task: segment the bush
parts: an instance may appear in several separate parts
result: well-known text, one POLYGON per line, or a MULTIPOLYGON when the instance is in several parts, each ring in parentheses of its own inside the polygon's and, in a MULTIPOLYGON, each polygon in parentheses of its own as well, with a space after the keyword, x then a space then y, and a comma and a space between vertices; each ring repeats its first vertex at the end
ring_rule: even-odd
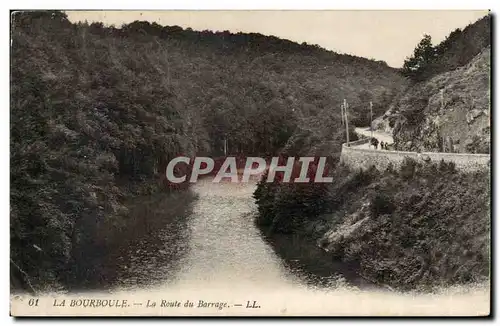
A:
POLYGON ((402 179, 407 180, 412 179, 414 176, 416 171, 419 166, 419 163, 413 159, 407 157, 406 156, 401 165, 399 173, 402 179))
MULTIPOLYGON (((259 214, 256 219, 257 224, 263 226, 269 226, 272 232, 285 233, 290 233, 295 232, 301 228, 302 224, 306 221, 315 219, 322 213, 327 210, 327 205, 328 189, 325 183, 314 183, 314 178, 316 171, 316 165, 312 163, 307 175, 310 179, 309 183, 282 183, 277 174, 277 179, 273 182, 266 182, 267 176, 267 172, 258 184, 253 196, 256 200, 259 210, 259 214)), ((293 171, 291 179, 298 177, 301 169, 297 166, 293 171)))
POLYGON ((263 226, 267 226, 271 225, 275 215, 276 215, 274 203, 275 199, 275 194, 277 187, 277 183, 269 183, 265 181, 267 177, 267 173, 265 173, 262 178, 259 182, 253 196, 255 198, 259 213, 256 220, 257 224, 263 226))
POLYGON ((442 162, 422 165, 408 159, 401 167, 400 171, 386 171, 383 175, 374 177, 369 185, 355 190, 366 195, 360 196, 351 191, 350 197, 354 201, 338 208, 344 210, 348 207, 359 212, 366 197, 370 198, 371 218, 364 227, 345 242, 343 259, 360 261, 360 272, 368 278, 395 287, 408 290, 417 288, 428 289, 437 286, 485 281, 489 275, 489 232, 490 228, 489 191, 489 181, 488 172, 465 173, 456 170, 453 164, 442 162))
POLYGON ((456 168, 456 164, 454 162, 441 160, 438 168, 439 172, 444 173, 452 174, 458 172, 456 168))
POLYGON ((394 211, 396 207, 391 198, 387 195, 378 193, 375 196, 371 201, 371 213, 373 217, 378 217, 379 215, 390 214, 394 211))
POLYGON ((482 154, 490 154, 490 145, 488 141, 487 141, 483 138, 477 135, 476 134, 473 138, 471 143, 467 144, 466 148, 467 152, 471 153, 482 154))

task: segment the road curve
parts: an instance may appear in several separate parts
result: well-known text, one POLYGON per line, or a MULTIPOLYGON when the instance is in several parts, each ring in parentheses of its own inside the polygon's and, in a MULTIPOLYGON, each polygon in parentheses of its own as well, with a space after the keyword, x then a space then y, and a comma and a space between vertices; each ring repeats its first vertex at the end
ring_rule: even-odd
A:
MULTIPOLYGON (((385 142, 383 143, 393 144, 394 142, 392 135, 390 134, 378 131, 373 131, 373 135, 371 130, 370 132, 370 127, 358 127, 360 128, 355 128, 355 132, 359 135, 362 135, 368 137, 372 137, 376 138, 379 142, 385 142)), ((370 144, 369 143, 365 143, 357 146, 355 147, 362 148, 370 148, 370 144)))

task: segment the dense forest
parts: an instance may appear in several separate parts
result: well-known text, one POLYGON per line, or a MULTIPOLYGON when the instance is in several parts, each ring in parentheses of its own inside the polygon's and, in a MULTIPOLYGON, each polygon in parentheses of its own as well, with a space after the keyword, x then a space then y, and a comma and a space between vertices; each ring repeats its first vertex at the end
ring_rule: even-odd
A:
POLYGON ((14 286, 39 289, 82 285, 83 281, 99 276, 99 259, 126 230, 134 230, 134 219, 129 216, 128 199, 161 191, 169 193, 177 190, 165 183, 164 172, 167 162, 176 155, 223 155, 224 138, 228 140, 229 154, 263 155, 284 152, 294 155, 312 148, 311 144, 322 140, 334 152, 339 152, 344 130, 340 123, 340 105, 345 97, 349 102, 352 126, 368 124, 368 102, 373 100, 375 113, 381 113, 406 80, 399 72, 382 62, 327 51, 316 45, 299 44, 271 36, 238 33, 201 31, 138 21, 116 28, 97 23, 71 23, 63 12, 13 12, 11 31, 11 118, 10 122, 11 148, 11 274, 14 286))

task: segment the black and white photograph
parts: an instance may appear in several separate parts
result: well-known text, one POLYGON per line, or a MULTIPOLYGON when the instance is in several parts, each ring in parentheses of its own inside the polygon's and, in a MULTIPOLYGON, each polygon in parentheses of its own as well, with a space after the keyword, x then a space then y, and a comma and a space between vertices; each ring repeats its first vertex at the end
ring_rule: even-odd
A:
POLYGON ((109 316, 134 317, 317 316, 330 317, 491 316, 492 277, 491 70, 494 13, 487 9, 475 10, 31 10, 10 10, 10 98, 9 119, 10 171, 10 315, 14 317, 109 316))

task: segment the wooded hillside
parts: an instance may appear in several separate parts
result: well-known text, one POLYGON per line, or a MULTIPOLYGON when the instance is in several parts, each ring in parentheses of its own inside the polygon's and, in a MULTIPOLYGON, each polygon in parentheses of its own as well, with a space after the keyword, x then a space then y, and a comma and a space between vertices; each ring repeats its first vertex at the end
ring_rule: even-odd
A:
MULTIPOLYGON (((281 151, 291 137, 317 121, 340 134, 340 104, 345 97, 350 103, 353 123, 366 124, 368 100, 374 101, 376 110, 381 112, 403 82, 403 77, 384 63, 328 51, 314 45, 299 44, 267 35, 185 30, 177 26, 162 26, 145 22, 135 22, 120 28, 106 27, 99 23, 71 23, 62 12, 19 12, 12 15, 11 81, 11 259, 28 275, 35 286, 78 283, 99 271, 89 256, 103 255, 110 240, 119 237, 123 229, 131 228, 126 199, 164 189, 162 180, 167 162, 176 155, 222 155, 224 137, 228 138, 230 154, 271 154, 281 151)), ((339 151, 341 139, 337 139, 339 151)))

